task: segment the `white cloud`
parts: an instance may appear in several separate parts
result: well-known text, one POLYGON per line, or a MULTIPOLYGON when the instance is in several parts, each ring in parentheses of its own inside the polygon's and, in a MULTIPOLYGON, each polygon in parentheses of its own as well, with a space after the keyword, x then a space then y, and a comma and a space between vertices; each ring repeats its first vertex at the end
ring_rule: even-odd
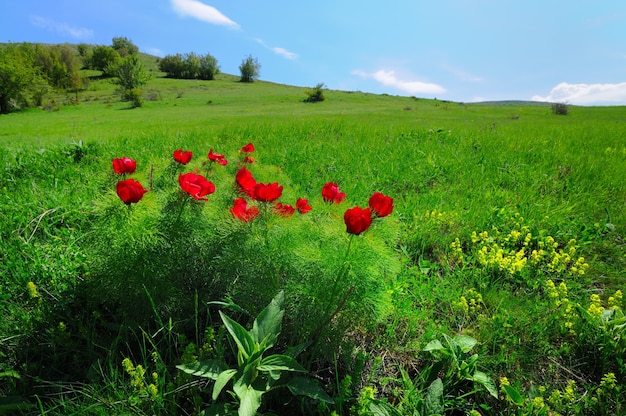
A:
POLYGON ((175 11, 181 15, 186 16, 190 16, 195 18, 212 24, 228 26, 235 28, 239 28, 238 24, 227 17, 215 8, 196 0, 171 0, 171 3, 175 11))
POLYGON ((66 35, 76 39, 87 39, 93 37, 93 31, 89 29, 73 27, 65 23, 56 22, 50 19, 45 18, 40 16, 31 16, 30 20, 33 25, 47 30, 55 32, 62 35, 66 35))
POLYGON ((626 104, 626 82, 615 84, 575 84, 561 83, 552 89, 549 95, 545 97, 536 95, 532 97, 532 101, 556 102, 560 102, 578 105, 609 104, 626 104))
POLYGON ((266 48, 269 49, 275 53, 284 57, 290 60, 294 60, 298 58, 298 54, 295 53, 283 48, 279 47, 271 47, 265 43, 262 39, 258 38, 254 38, 254 41, 266 48))
POLYGON ((286 58, 286 59, 293 60, 297 59, 298 55, 283 48, 277 47, 273 47, 275 48, 271 48, 273 52, 286 58))
POLYGON ((417 81, 412 81, 402 80, 397 77, 394 70, 386 70, 382 69, 372 73, 368 73, 356 70, 351 73, 365 79, 373 79, 385 86, 391 87, 409 94, 438 94, 443 93, 447 90, 441 86, 436 84, 417 81))

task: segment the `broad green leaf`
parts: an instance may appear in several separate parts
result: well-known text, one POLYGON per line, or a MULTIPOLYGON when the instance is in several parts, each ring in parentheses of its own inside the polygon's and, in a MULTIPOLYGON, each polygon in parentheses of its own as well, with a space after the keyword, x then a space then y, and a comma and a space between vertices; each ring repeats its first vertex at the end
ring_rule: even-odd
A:
POLYGON ((370 402, 369 407, 370 412, 374 416, 401 416, 403 415, 390 404, 384 401, 375 399, 370 402))
POLYGON ((425 405, 426 414, 430 415, 437 414, 443 414, 445 409, 443 402, 443 384, 442 379, 438 378, 432 382, 428 388, 426 397, 424 401, 425 405))
POLYGON ((215 381, 212 396, 212 401, 216 401, 221 391, 234 375, 236 374, 237 370, 233 369, 227 369, 219 374, 215 381))
POLYGON ((473 347, 477 344, 477 340, 469 336, 465 335, 459 335, 461 336, 457 336, 453 339, 453 343, 460 348, 462 352, 467 353, 472 350, 473 347))
POLYGON ((523 406, 525 401, 524 397, 520 394, 518 390, 513 387, 509 385, 502 385, 503 388, 507 396, 515 405, 519 406, 523 406))
POLYGON ((259 313, 253 324, 253 327, 250 333, 253 339, 265 349, 271 348, 275 344, 276 340, 282 329, 282 321, 284 313, 283 307, 284 297, 284 292, 280 291, 265 309, 259 313))
POLYGON ((441 350, 444 348, 440 341, 438 340, 434 340, 430 342, 423 348, 423 351, 428 351, 441 350))
POLYGON ((190 364, 186 364, 175 366, 179 369, 186 373, 201 377, 208 378, 214 380, 216 380, 220 373, 221 373, 228 368, 225 363, 220 360, 212 359, 207 360, 199 361, 190 364))
POLYGON ((248 386, 243 392, 242 398, 240 395, 240 406, 238 410, 238 416, 255 416, 257 411, 261 404, 261 397, 264 391, 255 390, 252 386, 248 386))
POLYGON ((252 337, 245 328, 235 321, 220 311, 219 312, 221 318, 229 332, 237 344, 240 352, 243 354, 245 359, 248 359, 255 351, 256 345, 252 337))
POLYGON ((334 400, 324 391, 315 379, 304 377, 295 377, 287 383, 287 386, 293 395, 305 396, 329 404, 333 404, 334 400))
POLYGON ((258 368, 259 371, 286 371, 307 372, 296 360, 286 355, 275 354, 267 357, 262 360, 258 368))
POLYGON ((497 388, 495 384, 491 378, 486 373, 476 370, 473 375, 472 380, 484 386, 491 395, 497 399, 498 397, 498 393, 497 388))

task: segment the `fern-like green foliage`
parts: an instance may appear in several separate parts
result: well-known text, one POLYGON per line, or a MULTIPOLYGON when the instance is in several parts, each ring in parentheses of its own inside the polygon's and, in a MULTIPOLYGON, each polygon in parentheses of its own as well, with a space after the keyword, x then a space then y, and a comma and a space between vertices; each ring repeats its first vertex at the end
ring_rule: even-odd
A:
MULTIPOLYGON (((371 228, 360 236, 347 234, 343 220, 344 211, 355 204, 366 205, 368 201, 352 201, 337 205, 325 203, 320 195, 306 195, 314 209, 305 215, 297 213, 287 218, 275 214, 271 203, 258 202, 260 216, 248 223, 235 218, 228 212, 235 198, 241 196, 235 186, 236 165, 211 169, 206 177, 216 185, 216 192, 208 196, 208 201, 195 201, 179 189, 177 173, 194 168, 172 165, 160 170, 154 168, 151 177, 141 178, 146 187, 152 186, 139 203, 125 206, 111 190, 97 203, 97 220, 91 235, 92 290, 107 297, 98 297, 122 318, 141 323, 149 320, 153 313, 183 321, 194 314, 189 301, 197 291, 200 301, 229 299, 253 316, 259 312, 259 305, 267 304, 278 290, 284 290, 286 315, 284 331, 293 342, 303 342, 322 335, 339 341, 350 328, 371 326, 381 321, 392 309, 388 292, 389 282, 400 271, 400 261, 393 249, 399 227, 392 217, 375 219, 371 228), (146 297, 146 290, 154 300, 151 304, 146 297)), ((284 185, 282 201, 293 204, 301 194, 290 186, 291 180, 274 167, 257 163, 249 166, 259 182, 278 182, 284 185)))

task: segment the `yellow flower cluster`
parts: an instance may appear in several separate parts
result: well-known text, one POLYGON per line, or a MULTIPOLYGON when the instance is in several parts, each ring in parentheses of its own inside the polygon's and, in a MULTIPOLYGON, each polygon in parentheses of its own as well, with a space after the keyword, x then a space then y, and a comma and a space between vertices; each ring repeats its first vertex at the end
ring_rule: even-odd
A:
POLYGON ((576 239, 571 239, 564 249, 558 249, 559 245, 552 236, 546 236, 537 241, 537 248, 532 251, 530 256, 532 265, 539 267, 544 267, 548 272, 555 273, 568 273, 572 275, 584 275, 589 266, 585 261, 584 257, 576 257, 576 239))
POLYGON ((39 298, 39 294, 38 293, 37 288, 34 282, 30 281, 26 284, 27 290, 30 299, 35 299, 39 298))
POLYGON ((427 210, 424 216, 424 219, 433 222, 437 223, 441 225, 449 226, 453 226, 456 221, 456 216, 450 213, 435 210, 429 211, 427 210))
POLYGON ((156 385, 158 384, 158 375, 155 371, 151 375, 152 382, 148 384, 145 379, 146 370, 139 363, 136 367, 129 358, 124 358, 122 361, 122 366, 125 372, 131 377, 130 384, 137 395, 142 396, 147 396, 149 399, 154 400, 158 398, 158 389, 156 385))
POLYGON ((464 260, 464 256, 463 252, 459 238, 455 238, 455 239, 451 244, 450 246, 452 250, 452 255, 451 253, 452 258, 458 262, 458 263, 462 264, 464 260))
POLYGON ((576 384, 574 380, 569 380, 566 388, 562 391, 558 389, 553 390, 548 400, 551 406, 558 409, 571 409, 572 407, 578 400, 576 393, 576 384))
POLYGON ((602 305, 601 299, 600 299, 599 295, 593 293, 590 297, 590 304, 587 310, 587 313, 591 316, 597 319, 600 319, 605 309, 602 305))
POLYGON ((614 310, 620 308, 621 308, 622 300, 622 294, 621 290, 617 290, 614 294, 614 295, 609 297, 608 300, 608 306, 609 308, 614 310))
POLYGON ((455 307, 466 315, 470 314, 474 314, 480 312, 483 304, 483 300, 482 295, 472 288, 471 288, 466 291, 465 295, 461 296, 459 301, 454 304, 455 307))
POLYGON ((576 332, 573 328, 577 318, 575 305, 569 300, 567 286, 565 282, 561 282, 557 287, 553 281, 549 279, 545 282, 546 291, 552 307, 556 309, 558 315, 563 329, 567 331, 570 336, 575 336, 576 332))

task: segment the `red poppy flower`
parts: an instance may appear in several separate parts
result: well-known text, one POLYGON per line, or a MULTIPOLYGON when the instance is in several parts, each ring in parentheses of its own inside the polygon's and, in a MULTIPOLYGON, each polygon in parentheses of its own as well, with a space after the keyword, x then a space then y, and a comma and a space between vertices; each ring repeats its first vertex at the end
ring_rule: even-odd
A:
POLYGON ((135 172, 137 162, 127 157, 123 157, 121 158, 115 158, 112 160, 112 164, 114 172, 121 175, 126 173, 130 174, 135 172))
POLYGON ((234 217, 241 220, 245 222, 249 222, 255 218, 259 215, 259 209, 255 206, 248 208, 246 200, 243 198, 239 198, 234 201, 233 207, 229 210, 234 217))
POLYGON ((129 205, 132 203, 136 203, 140 201, 145 193, 148 192, 139 182, 133 179, 120 180, 116 185, 116 190, 119 197, 125 204, 129 205))
POLYGON ((374 192, 369 201, 369 206, 377 217, 384 217, 390 214, 393 210, 393 199, 379 192, 374 192))
POLYGON ((367 230, 370 226, 372 222, 371 210, 368 208, 363 209, 359 207, 354 207, 346 211, 344 215, 344 221, 346 225, 346 232, 353 234, 358 235, 367 230))
POLYGON ((183 151, 182 148, 181 149, 175 150, 173 154, 173 157, 175 161, 184 165, 185 165, 191 161, 193 155, 191 151, 183 151))
POLYGON ((342 203, 346 196, 345 192, 340 192, 337 184, 333 182, 329 182, 324 185, 322 189, 322 193, 323 199, 327 202, 331 202, 337 204, 342 203))
POLYGON ((204 197, 215 192, 215 185, 204 177, 193 173, 179 174, 179 182, 181 189, 190 194, 194 199, 207 201, 209 199, 204 197))
POLYGON ((242 191, 248 195, 252 198, 254 198, 254 190, 257 183, 251 173, 247 168, 243 167, 237 172, 236 177, 236 181, 242 191))
POLYGON ((253 144, 252 143, 248 143, 248 144, 242 147, 240 151, 244 153, 250 153, 254 152, 255 149, 253 144))
POLYGON ((312 209, 308 202, 308 200, 303 198, 299 198, 296 203, 296 207, 298 211, 302 214, 306 214, 308 212, 312 209))
POLYGON ((254 195, 255 199, 262 201, 267 201, 269 202, 277 200, 282 194, 283 186, 279 186, 277 182, 269 184, 259 183, 255 185, 254 191, 254 195))
POLYGON ((208 154, 208 159, 211 161, 219 163, 219 164, 224 166, 228 164, 228 162, 225 158, 224 154, 212 153, 214 152, 211 148, 208 154))
POLYGON ((274 212, 278 215, 280 215, 284 217, 289 217, 294 214, 295 210, 296 209, 292 206, 288 204, 282 204, 281 202, 277 202, 274 206, 274 212))

